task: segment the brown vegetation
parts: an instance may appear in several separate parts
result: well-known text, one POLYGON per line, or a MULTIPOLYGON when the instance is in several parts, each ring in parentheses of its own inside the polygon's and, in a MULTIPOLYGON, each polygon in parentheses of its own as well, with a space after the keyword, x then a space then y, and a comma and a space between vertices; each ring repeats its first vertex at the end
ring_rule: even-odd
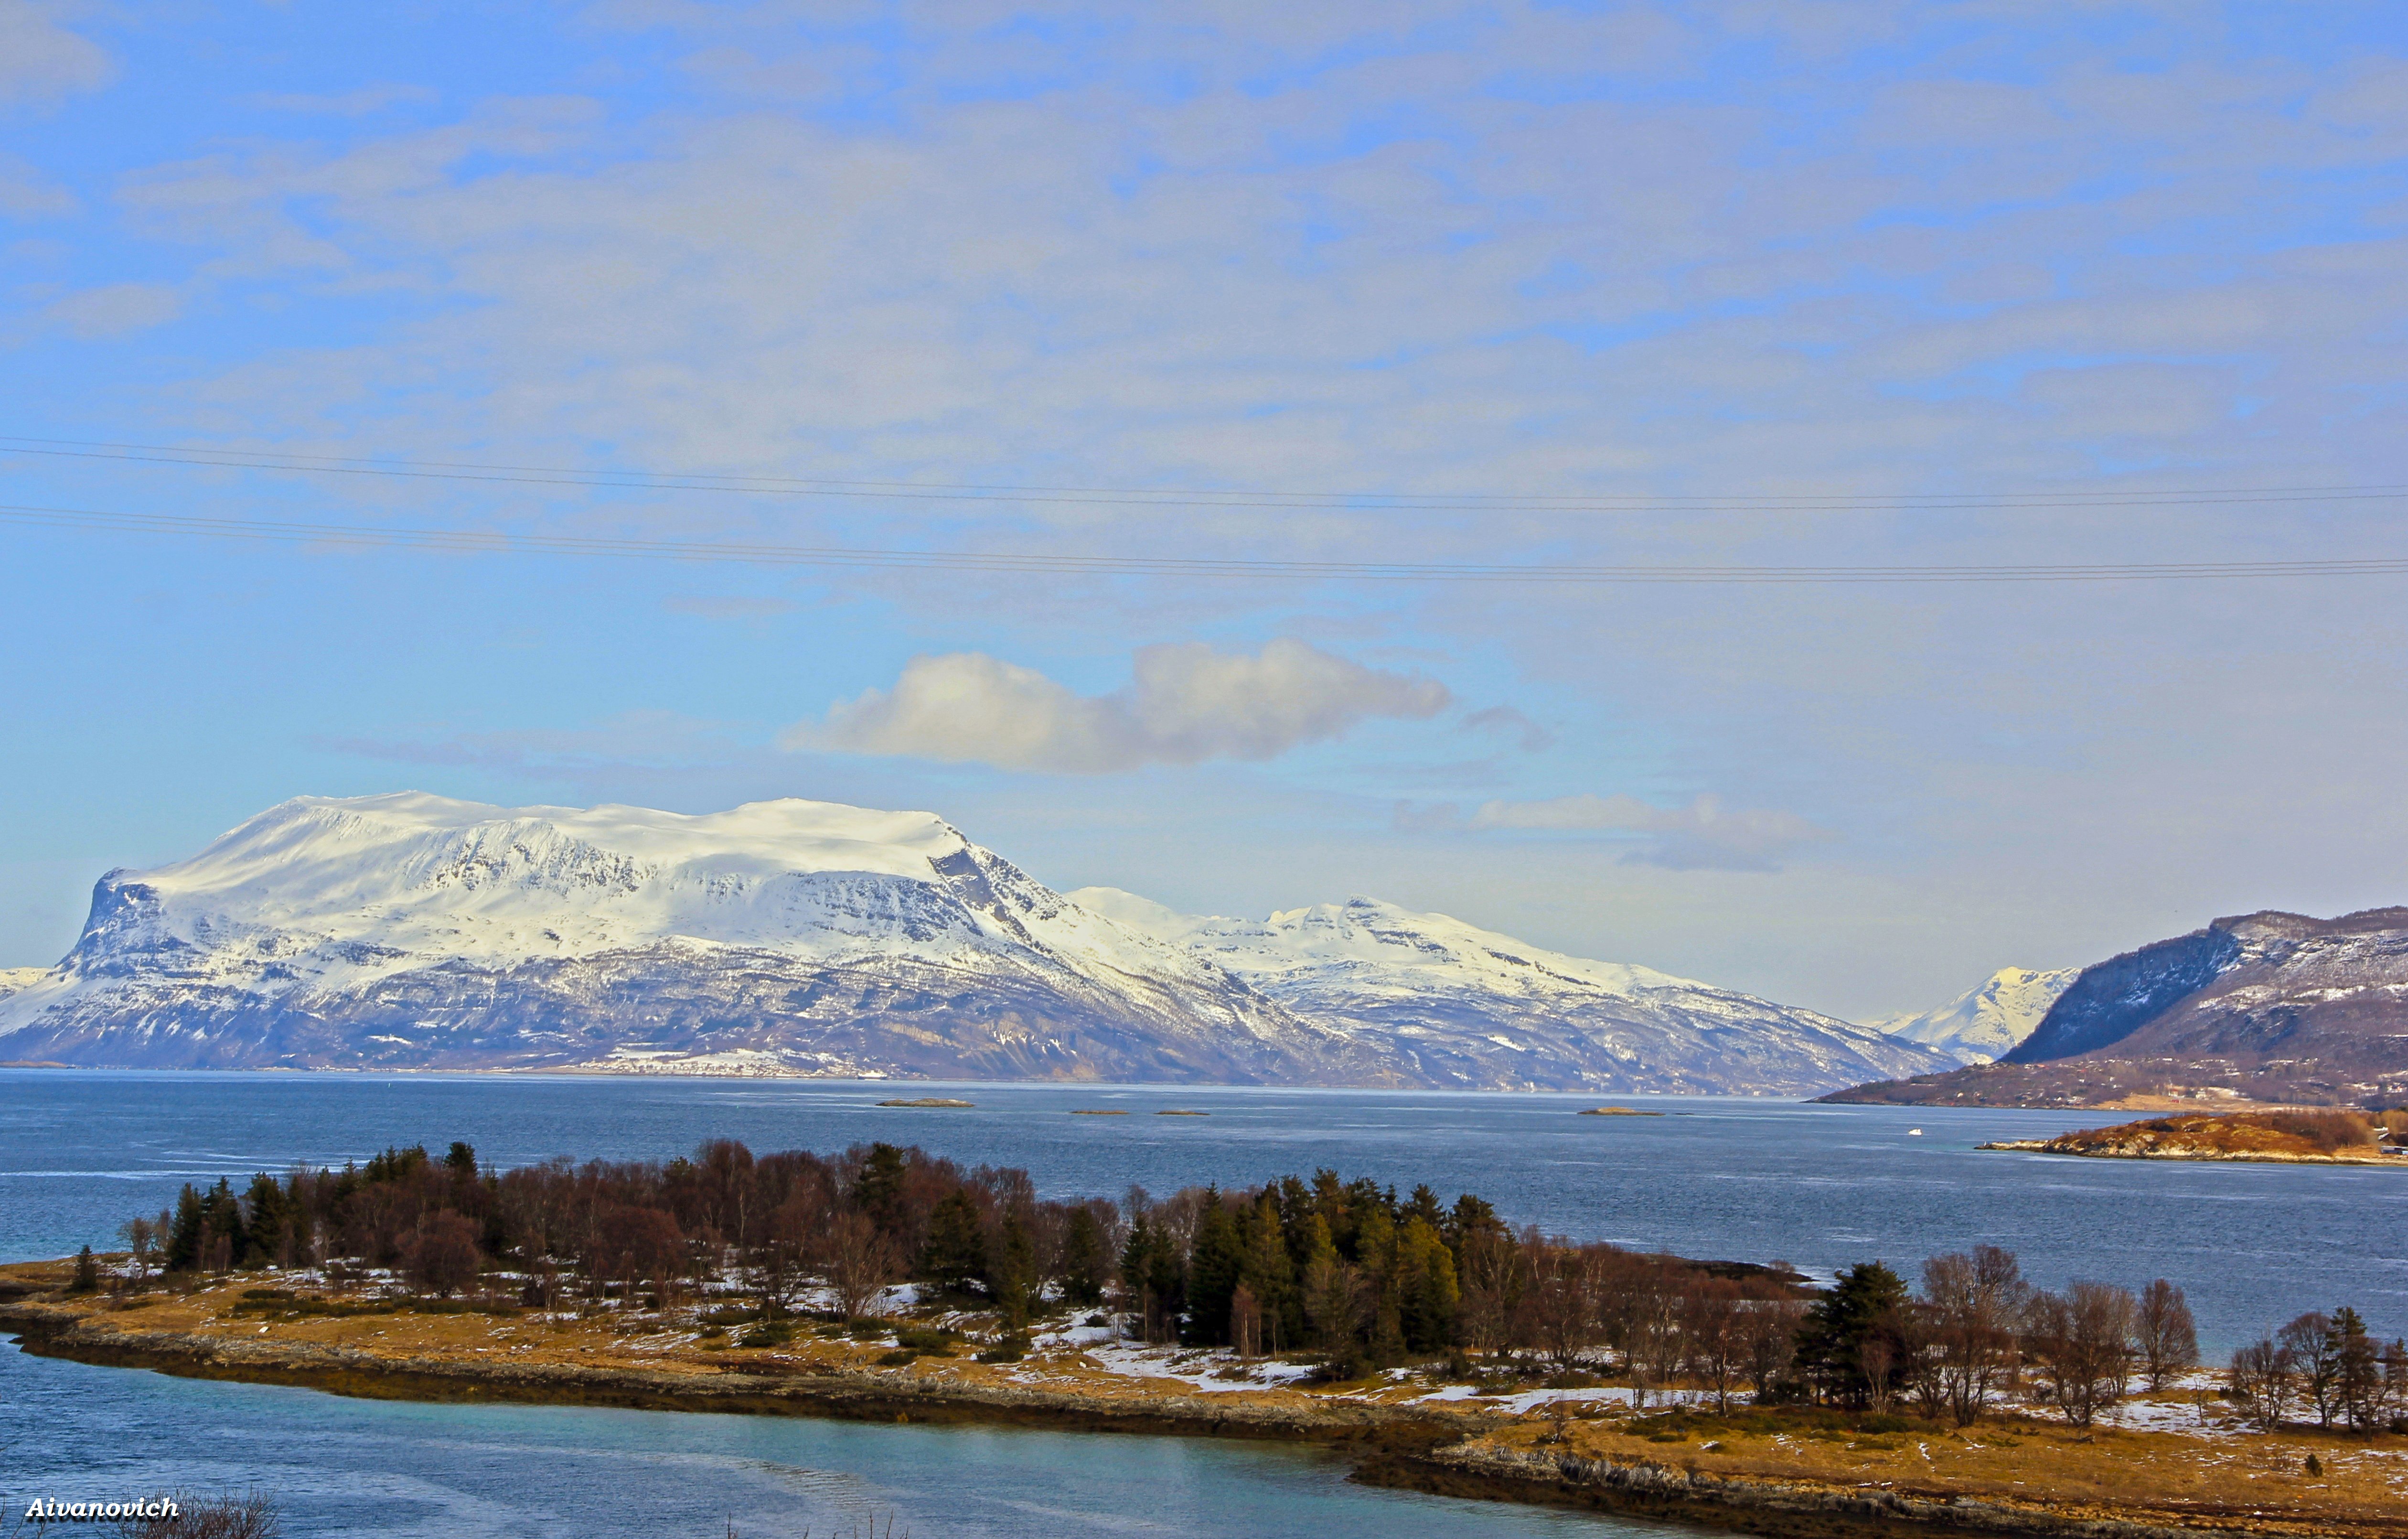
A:
POLYGON ((2398 1111, 2373 1114, 2336 1109, 2278 1109, 2250 1113, 2167 1116, 2062 1134, 2050 1139, 2004 1142, 1983 1147, 2109 1158, 2221 1159, 2408 1165, 2387 1138, 2403 1115, 2398 1111))

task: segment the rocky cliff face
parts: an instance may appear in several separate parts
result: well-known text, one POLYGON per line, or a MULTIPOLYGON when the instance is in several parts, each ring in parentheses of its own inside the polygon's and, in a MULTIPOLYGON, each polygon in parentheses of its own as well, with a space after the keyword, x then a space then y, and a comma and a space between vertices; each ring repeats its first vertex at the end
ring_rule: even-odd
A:
POLYGON ((1858 1086, 1844 1098, 1938 1103, 2070 1105, 2209 1100, 2390 1104, 2408 1097, 2408 909, 2389 908, 2323 920, 2276 911, 2217 920, 2199 931, 2146 946, 2084 970, 2028 1038, 1997 1064, 1898 1085, 1858 1086))

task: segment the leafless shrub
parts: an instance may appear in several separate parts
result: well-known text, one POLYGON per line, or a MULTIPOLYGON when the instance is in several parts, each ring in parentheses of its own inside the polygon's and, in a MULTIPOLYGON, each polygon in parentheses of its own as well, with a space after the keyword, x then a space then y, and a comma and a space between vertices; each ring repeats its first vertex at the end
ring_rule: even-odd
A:
POLYGON ((275 1539, 281 1532, 279 1512, 273 1500, 257 1492, 243 1497, 191 1498, 179 1494, 165 1501, 177 1516, 122 1519, 114 1531, 120 1539, 275 1539))

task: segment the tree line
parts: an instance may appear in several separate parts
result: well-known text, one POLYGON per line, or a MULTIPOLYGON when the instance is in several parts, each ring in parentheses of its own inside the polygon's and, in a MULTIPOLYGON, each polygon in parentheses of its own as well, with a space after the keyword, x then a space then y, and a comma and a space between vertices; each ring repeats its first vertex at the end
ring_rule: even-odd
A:
MULTIPOLYGON (((480 1292, 490 1303, 672 1308, 707 1291, 746 1290, 768 1319, 810 1310, 858 1320, 901 1281, 995 1316, 1009 1338, 1043 1314, 1110 1307, 1144 1341, 1314 1358, 1333 1379, 1411 1361, 1444 1360, 1455 1374, 1509 1370, 1569 1386, 1609 1373, 1629 1384, 1639 1403, 1677 1385, 1704 1392, 1724 1411, 1738 1395, 1884 1413, 1905 1408, 1964 1427, 2011 1397, 2048 1406, 2082 1427, 2143 1383, 2156 1389, 2199 1363, 2194 1322, 2180 1287, 2161 1278, 2138 1290, 2080 1280, 2057 1292, 2029 1285, 2011 1253, 1987 1244, 1926 1260, 1915 1287, 1879 1261, 1854 1266, 1819 1292, 1785 1269, 1691 1261, 1514 1228, 1471 1193, 1444 1205, 1427 1185, 1407 1194, 1326 1170, 1251 1187, 1065 1201, 1039 1199, 1026 1172, 954 1161, 878 1142, 827 1156, 795 1150, 761 1156, 723 1139, 670 1162, 552 1161, 503 1171, 480 1164, 472 1147, 390 1149, 364 1163, 184 1188, 171 1209, 124 1225, 135 1277, 319 1267, 339 1285, 378 1267, 435 1296, 480 1292)), ((2234 1356, 2226 1392, 2247 1417, 2270 1429, 2308 1409, 2326 1426, 2384 1427, 2408 1417, 2408 1345, 2378 1340, 2353 1309, 2304 1315, 2234 1356)))

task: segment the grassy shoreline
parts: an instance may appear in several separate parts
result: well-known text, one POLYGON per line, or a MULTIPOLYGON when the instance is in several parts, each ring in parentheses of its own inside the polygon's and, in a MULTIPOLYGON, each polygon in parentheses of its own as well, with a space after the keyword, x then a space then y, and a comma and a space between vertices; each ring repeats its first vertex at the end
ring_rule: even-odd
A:
POLYGON ((2408 1436, 2286 1432, 2271 1437, 2100 1427, 2087 1431, 2011 1413, 1962 1433, 1908 1420, 1803 1409, 1634 1412, 1610 1385, 1570 1390, 1560 1405, 1464 1394, 1410 1373, 1327 1386, 1216 1379, 1245 1369, 1226 1354, 1184 1353, 1099 1368, 1099 1347, 1043 1346, 1024 1361, 988 1364, 938 1354, 894 1365, 883 1343, 810 1335, 770 1350, 715 1345, 676 1329, 632 1332, 624 1319, 404 1308, 263 1308, 238 1284, 129 1298, 66 1295, 69 1261, 0 1267, 0 1326, 34 1354, 194 1377, 289 1385, 357 1397, 456 1402, 507 1402, 888 1421, 994 1423, 1125 1433, 1253 1437, 1325 1445, 1354 1463, 1356 1479, 1442 1494, 1602 1509, 1789 1538, 1951 1530, 2000 1535, 2139 1539, 2202 1532, 2382 1539, 2408 1536, 2408 1436), (2307 1454, 2322 1455, 2323 1475, 2303 1474, 2307 1454))

